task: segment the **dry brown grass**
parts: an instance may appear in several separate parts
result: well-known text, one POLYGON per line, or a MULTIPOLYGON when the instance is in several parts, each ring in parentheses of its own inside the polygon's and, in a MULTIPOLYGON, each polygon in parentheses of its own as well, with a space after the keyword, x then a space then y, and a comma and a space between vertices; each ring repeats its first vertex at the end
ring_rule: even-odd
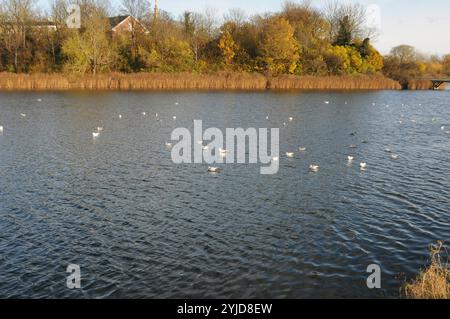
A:
POLYGON ((423 80, 413 79, 408 81, 408 89, 411 90, 430 90, 433 88, 433 84, 432 81, 427 80, 423 80))
POLYGON ((274 89, 293 89, 314 90, 318 89, 341 90, 401 90, 401 85, 397 82, 380 75, 356 75, 354 76, 328 76, 324 77, 308 76, 281 76, 271 80, 270 87, 274 89))
POLYGON ((362 75, 358 76, 335 76, 325 77, 303 76, 284 76, 268 79, 264 75, 253 73, 220 72, 212 74, 203 74, 181 73, 176 74, 162 73, 144 73, 126 74, 116 73, 96 75, 87 75, 83 76, 77 75, 51 74, 22 74, 0 73, 0 90, 76 90, 80 89, 97 90, 264 90, 268 89, 283 90, 292 89, 315 90, 334 89, 339 90, 346 89, 350 90, 361 89, 365 90, 388 89, 400 89, 400 85, 396 82, 379 75, 369 76, 362 75))
POLYGON ((406 298, 415 299, 450 299, 450 271, 448 262, 449 260, 448 254, 444 246, 443 242, 438 242, 438 244, 434 245, 430 248, 431 260, 431 264, 419 274, 417 278, 406 284, 402 289, 402 293, 406 298))

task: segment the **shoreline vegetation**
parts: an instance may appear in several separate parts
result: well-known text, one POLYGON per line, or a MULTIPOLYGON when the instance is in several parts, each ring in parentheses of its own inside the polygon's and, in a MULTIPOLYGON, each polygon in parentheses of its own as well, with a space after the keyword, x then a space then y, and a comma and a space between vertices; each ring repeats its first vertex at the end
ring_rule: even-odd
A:
POLYGON ((402 296, 409 299, 450 299, 450 268, 448 252, 445 247, 443 242, 439 241, 437 244, 430 247, 430 254, 431 260, 429 266, 421 271, 419 275, 412 281, 405 283, 401 290, 402 296))
POLYGON ((393 48, 389 54, 383 56, 375 47, 378 31, 376 27, 370 25, 366 6, 359 3, 344 3, 337 0, 330 0, 325 6, 317 7, 307 0, 299 2, 286 1, 279 11, 250 15, 238 8, 232 9, 222 17, 218 17, 213 9, 198 11, 187 10, 178 17, 157 7, 156 2, 147 0, 121 0, 113 6, 107 1, 77 0, 78 15, 69 17, 67 0, 50 1, 48 11, 39 10, 37 0, 0 0, 0 73, 0 90, 67 90, 71 89, 110 90, 151 90, 155 89, 284 90, 363 90, 432 89, 431 81, 416 80, 426 78, 448 78, 450 74, 450 55, 427 56, 408 45, 400 45, 393 48))
POLYGON ((380 75, 329 76, 304 76, 284 75, 276 77, 267 77, 261 74, 255 73, 229 72, 218 72, 209 74, 181 73, 135 73, 131 74, 115 73, 93 75, 49 74, 26 74, 0 73, 0 91, 17 90, 33 91, 44 90, 112 90, 122 91, 143 90, 261 90, 399 90, 403 88, 398 82, 380 75))

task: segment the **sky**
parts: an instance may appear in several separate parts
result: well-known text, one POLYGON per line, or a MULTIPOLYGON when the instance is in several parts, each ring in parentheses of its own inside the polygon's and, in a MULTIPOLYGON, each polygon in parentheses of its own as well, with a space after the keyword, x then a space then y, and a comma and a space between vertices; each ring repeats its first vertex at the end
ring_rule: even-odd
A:
MULTIPOLYGON (((421 52, 427 54, 450 54, 450 0, 336 0, 343 2, 358 2, 379 13, 378 23, 380 27, 380 34, 374 44, 383 54, 387 54, 392 47, 402 44, 414 45, 421 52)), ((202 12, 207 8, 213 8, 219 18, 231 8, 240 8, 250 15, 259 13, 279 11, 282 7, 285 0, 157 0, 160 8, 171 13, 176 17, 186 10, 202 12)), ((319 8, 324 6, 328 0, 311 0, 313 5, 319 8)), ((118 6, 121 0, 109 0, 113 5, 118 6)), ((49 0, 39 0, 44 3, 49 0)))

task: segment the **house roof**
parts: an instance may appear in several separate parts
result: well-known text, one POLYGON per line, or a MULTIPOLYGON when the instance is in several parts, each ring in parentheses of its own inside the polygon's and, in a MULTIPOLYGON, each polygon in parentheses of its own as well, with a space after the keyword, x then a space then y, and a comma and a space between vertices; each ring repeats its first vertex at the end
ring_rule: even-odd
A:
POLYGON ((108 18, 111 26, 112 29, 129 17, 129 15, 118 15, 120 16, 110 17, 108 18))

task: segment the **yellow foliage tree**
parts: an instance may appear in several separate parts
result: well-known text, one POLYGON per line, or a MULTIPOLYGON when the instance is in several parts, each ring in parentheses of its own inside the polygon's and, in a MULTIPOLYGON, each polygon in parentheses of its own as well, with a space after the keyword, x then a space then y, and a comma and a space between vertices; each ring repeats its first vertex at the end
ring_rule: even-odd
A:
POLYGON ((294 30, 287 20, 283 18, 274 18, 267 21, 262 34, 262 40, 259 49, 260 60, 263 64, 266 70, 275 75, 286 73, 292 74, 296 71, 300 57, 299 52, 299 45, 294 36, 294 30))
POLYGON ((228 30, 225 30, 219 40, 218 46, 221 52, 221 55, 223 59, 225 65, 230 66, 232 63, 235 56, 236 56, 237 46, 231 34, 228 30))

